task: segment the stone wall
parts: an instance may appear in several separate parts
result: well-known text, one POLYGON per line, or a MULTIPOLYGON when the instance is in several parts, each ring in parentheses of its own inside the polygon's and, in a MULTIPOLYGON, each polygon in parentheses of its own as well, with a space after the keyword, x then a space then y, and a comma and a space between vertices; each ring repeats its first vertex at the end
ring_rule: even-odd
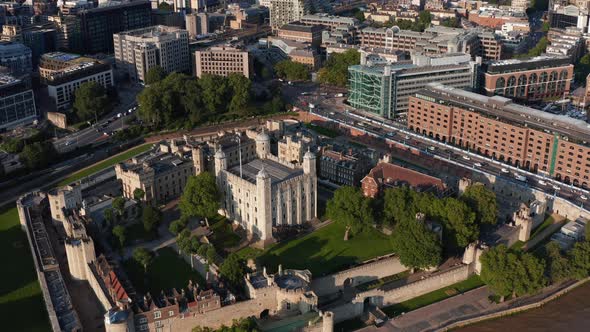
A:
POLYGON ((363 264, 353 268, 313 280, 311 284, 312 290, 319 296, 335 293, 343 289, 345 284, 353 287, 358 285, 402 272, 408 269, 400 263, 399 258, 395 256, 391 256, 378 259, 374 261, 363 264))
POLYGON ((68 125, 67 122, 67 118, 65 114, 60 112, 47 112, 47 118, 49 122, 50 122, 57 127, 62 129, 66 129, 68 125))

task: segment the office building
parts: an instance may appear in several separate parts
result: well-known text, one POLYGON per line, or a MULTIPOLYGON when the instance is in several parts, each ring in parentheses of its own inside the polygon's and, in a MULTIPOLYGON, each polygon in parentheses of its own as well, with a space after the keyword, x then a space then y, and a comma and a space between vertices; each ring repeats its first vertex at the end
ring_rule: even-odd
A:
POLYGON ((195 75, 200 78, 204 74, 212 74, 222 76, 227 76, 232 73, 239 73, 249 78, 252 64, 252 60, 247 51, 236 48, 222 46, 224 47, 213 47, 207 50, 195 52, 195 75))
POLYGON ((359 20, 353 17, 337 16, 333 16, 325 14, 311 14, 303 15, 300 19, 300 23, 307 25, 321 25, 328 28, 333 29, 344 27, 355 27, 359 26, 359 20))
POLYGON ((289 23, 297 21, 301 19, 303 15, 310 13, 309 8, 306 4, 306 0, 270 0, 270 24, 273 30, 277 30, 281 27, 289 23))
POLYGON ((455 53, 435 57, 415 56, 413 63, 362 65, 350 66, 348 70, 349 74, 349 95, 348 100, 351 106, 370 112, 383 117, 390 118, 404 114, 408 109, 408 98, 429 83, 438 82, 462 89, 473 89, 476 82, 477 64, 471 61, 469 55, 455 53))
POLYGON ((437 26, 428 27, 424 32, 418 32, 407 30, 401 30, 397 28, 378 28, 368 27, 361 30, 359 38, 362 47, 377 48, 381 48, 389 50, 399 50, 411 52, 419 52, 427 54, 435 54, 454 53, 458 52, 470 54, 473 58, 480 56, 484 59, 501 59, 502 49, 502 45, 498 37, 492 32, 484 29, 478 28, 467 30, 437 26))
POLYGON ((116 64, 118 68, 127 73, 132 81, 144 82, 147 74, 150 69, 157 66, 163 68, 165 72, 169 73, 176 72, 184 72, 186 73, 190 71, 190 62, 188 46, 188 31, 174 27, 160 26, 154 26, 152 27, 144 28, 117 33, 113 36, 116 64))
POLYGON ((502 96, 489 97, 439 84, 431 84, 410 98, 407 126, 411 130, 489 157, 501 162, 542 174, 560 181, 587 189, 590 177, 590 167, 587 160, 590 156, 590 135, 587 122, 560 115, 556 115, 517 104, 502 96))
POLYGON ((507 10, 489 7, 485 7, 477 10, 473 10, 469 12, 468 19, 472 22, 478 25, 494 29, 498 29, 504 24, 508 22, 515 22, 528 23, 528 17, 524 11, 516 10, 507 10))
POLYGON ((80 85, 86 82, 95 82, 108 89, 114 86, 113 71, 110 64, 94 59, 73 54, 58 52, 44 54, 41 58, 39 66, 39 71, 42 82, 47 85, 48 94, 53 100, 55 104, 55 110, 62 112, 69 110, 73 102, 75 92, 80 85))
POLYGON ((316 158, 313 153, 308 152, 304 155, 302 167, 296 166, 275 156, 270 153, 270 136, 263 131, 256 138, 256 156, 244 164, 234 165, 228 164, 224 151, 220 149, 215 154, 215 173, 222 200, 221 208, 229 219, 239 224, 251 235, 265 244, 273 241, 273 227, 299 225, 317 217, 317 189, 316 158))
POLYGON ((361 180, 367 173, 372 166, 370 160, 361 153, 353 150, 335 146, 322 147, 321 155, 319 159, 319 171, 318 176, 323 179, 337 185, 355 186, 359 186, 361 180))
POLYGON ((319 47, 322 41, 322 35, 323 27, 319 25, 305 25, 299 22, 293 22, 280 27, 277 34, 279 39, 295 41, 308 44, 314 47, 319 47))
POLYGON ((195 39, 197 36, 209 34, 209 30, 208 17, 207 13, 193 13, 185 16, 186 22, 186 29, 191 39, 195 39))
POLYGON ((122 183, 124 197, 134 200, 134 191, 139 188, 145 193, 144 200, 151 204, 165 203, 172 199, 179 197, 182 193, 186 184, 188 177, 194 174, 192 161, 188 158, 181 154, 174 154, 161 151, 148 151, 125 162, 115 165, 116 176, 122 183))
POLYGON ((111 53, 114 51, 113 42, 113 35, 122 31, 128 31, 147 27, 152 25, 151 18, 151 6, 149 1, 138 0, 136 1, 120 2, 110 1, 100 5, 96 8, 79 10, 76 14, 80 21, 81 36, 83 53, 87 54, 104 53, 111 53))
POLYGON ((499 95, 524 101, 535 101, 547 99, 563 98, 565 94, 569 93, 573 74, 574 67, 569 56, 540 56, 527 59, 513 59, 487 62, 482 65, 481 70, 480 78, 483 82, 481 83, 487 95, 499 95))
POLYGON ((32 123, 37 118, 38 114, 36 109, 33 91, 25 82, 10 75, 4 74, 0 74, 0 130, 8 129, 16 127, 20 125, 32 123))
POLYGON ((0 42, 0 66, 6 67, 12 75, 18 76, 31 73, 32 69, 32 50, 24 45, 25 44, 14 42, 0 42))
POLYGON ((82 52, 83 45, 82 44, 82 35, 80 22, 80 18, 74 15, 56 15, 47 17, 48 21, 52 23, 56 31, 56 38, 55 42, 56 50, 74 52, 82 52))

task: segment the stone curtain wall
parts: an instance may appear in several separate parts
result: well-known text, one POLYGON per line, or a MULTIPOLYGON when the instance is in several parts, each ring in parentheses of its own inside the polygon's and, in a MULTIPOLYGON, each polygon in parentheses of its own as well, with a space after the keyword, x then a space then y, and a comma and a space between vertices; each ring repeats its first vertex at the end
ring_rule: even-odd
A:
POLYGON ((365 264, 343 271, 313 280, 311 284, 312 290, 319 296, 335 293, 344 288, 345 282, 352 287, 402 272, 409 269, 400 263, 399 258, 395 256, 381 258, 376 261, 365 264))

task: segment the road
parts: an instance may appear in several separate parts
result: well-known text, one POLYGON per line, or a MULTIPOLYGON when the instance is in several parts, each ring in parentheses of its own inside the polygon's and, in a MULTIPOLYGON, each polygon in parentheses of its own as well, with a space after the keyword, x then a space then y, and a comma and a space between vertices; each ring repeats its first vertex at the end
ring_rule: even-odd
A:
POLYGON ((142 87, 138 85, 132 85, 129 87, 123 88, 119 90, 119 94, 120 102, 113 111, 108 114, 102 119, 95 123, 90 127, 81 130, 58 139, 53 142, 54 146, 59 153, 63 153, 71 151, 77 148, 92 144, 103 139, 108 139, 108 134, 126 127, 125 121, 128 117, 128 111, 137 105, 136 100, 137 94, 141 91, 142 87), (118 113, 126 114, 120 118, 116 117, 118 113))

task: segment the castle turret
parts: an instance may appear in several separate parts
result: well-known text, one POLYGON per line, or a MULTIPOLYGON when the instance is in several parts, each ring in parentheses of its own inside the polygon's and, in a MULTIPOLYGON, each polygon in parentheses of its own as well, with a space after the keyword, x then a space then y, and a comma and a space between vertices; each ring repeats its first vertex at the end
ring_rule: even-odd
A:
POLYGON ((262 159, 266 159, 267 157, 270 153, 270 138, 265 129, 263 128, 262 132, 257 135, 256 140, 256 153, 258 158, 262 159))
POLYGON ((263 166, 258 173, 256 177, 256 192, 259 204, 255 222, 252 226, 256 230, 250 230, 254 233, 258 233, 262 241, 272 240, 272 223, 271 200, 271 178, 270 176, 263 166))
POLYGON ((204 152, 202 147, 200 146, 194 146, 191 151, 192 153, 194 175, 198 175, 207 170, 206 160, 204 152))
POLYGON ((313 176, 317 175, 316 174, 316 158, 315 154, 308 149, 303 158, 303 169, 305 174, 309 174, 313 176))
POLYGON ((215 171, 215 175, 218 176, 221 171, 227 169, 227 161, 226 156, 222 149, 220 149, 222 148, 218 149, 214 156, 215 171))

